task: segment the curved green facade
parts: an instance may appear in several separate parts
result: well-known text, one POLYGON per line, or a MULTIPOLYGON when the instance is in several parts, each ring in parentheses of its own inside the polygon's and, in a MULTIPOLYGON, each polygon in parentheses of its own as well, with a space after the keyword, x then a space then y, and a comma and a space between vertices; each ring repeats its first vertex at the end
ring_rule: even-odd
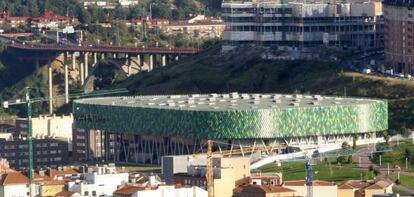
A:
POLYGON ((213 110, 187 110, 149 107, 141 106, 126 106, 113 104, 101 104, 99 100, 95 102, 83 102, 79 100, 74 102, 75 123, 77 128, 94 129, 115 132, 128 132, 143 135, 173 137, 189 137, 217 139, 241 139, 295 137, 327 135, 361 133, 382 131, 388 129, 388 114, 386 101, 372 100, 355 104, 318 106, 269 108, 249 109, 243 108, 239 109, 213 110))

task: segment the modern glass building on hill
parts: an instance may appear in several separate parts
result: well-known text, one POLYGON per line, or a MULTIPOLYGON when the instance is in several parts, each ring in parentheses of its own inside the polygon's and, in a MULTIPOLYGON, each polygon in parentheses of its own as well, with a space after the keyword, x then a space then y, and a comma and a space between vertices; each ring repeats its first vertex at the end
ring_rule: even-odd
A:
POLYGON ((317 95, 247 94, 233 93, 229 94, 187 95, 138 96, 132 97, 109 97, 82 99, 74 102, 75 125, 77 129, 74 133, 74 151, 80 161, 97 160, 104 160, 120 162, 159 163, 161 156, 171 154, 191 154, 204 151, 206 139, 213 139, 219 142, 214 149, 219 151, 239 150, 238 154, 243 154, 243 147, 256 147, 262 151, 281 153, 286 146, 294 144, 307 143, 339 143, 354 134, 366 137, 388 128, 388 119, 387 102, 382 100, 351 98, 329 97, 317 95))

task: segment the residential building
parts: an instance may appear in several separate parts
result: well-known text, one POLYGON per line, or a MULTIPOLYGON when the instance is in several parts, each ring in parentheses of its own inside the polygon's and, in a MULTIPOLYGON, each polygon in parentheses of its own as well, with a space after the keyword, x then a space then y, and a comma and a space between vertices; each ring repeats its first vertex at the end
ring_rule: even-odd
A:
POLYGON ((373 197, 374 195, 378 195, 393 194, 392 189, 393 183, 383 180, 380 180, 376 181, 347 181, 339 185, 338 186, 338 197, 373 197))
POLYGON ((28 178, 21 172, 10 172, 12 173, 1 174, 0 177, 0 196, 5 197, 27 196, 29 196, 28 178))
POLYGON ((170 34, 174 34, 181 33, 191 34, 203 37, 220 37, 225 28, 224 22, 219 18, 206 17, 203 15, 199 15, 195 17, 188 20, 170 21, 166 28, 166 32, 170 34))
POLYGON ((414 1, 392 0, 383 0, 384 8, 384 42, 385 62, 386 66, 393 68, 395 72, 400 73, 409 74, 414 75, 414 6, 414 1))
POLYGON ((18 16, 20 17, 13 16, 9 13, 7 12, 3 12, 0 16, 0 25, 3 27, 8 26, 12 28, 21 26, 25 26, 25 25, 29 24, 30 20, 30 17, 22 16, 18 16))
MULTIPOLYGON (((331 182, 316 180, 315 179, 312 183, 313 187, 313 196, 325 196, 334 197, 336 196, 338 192, 338 188, 336 183, 335 182, 331 182)), ((295 191, 295 196, 307 196, 307 188, 306 181, 304 180, 300 180, 298 181, 288 181, 284 182, 282 186, 284 187, 295 191)))
POLYGON ((157 18, 153 19, 145 18, 141 18, 143 19, 131 19, 126 21, 126 25, 130 27, 138 29, 142 31, 157 29, 161 31, 165 31, 170 22, 169 20, 165 19, 161 19, 157 18))
POLYGON ((281 186, 273 185, 264 185, 249 184, 241 186, 240 186, 233 190, 233 197, 290 197, 295 196, 295 191, 281 186))
MULTIPOLYGON (((73 126, 74 119, 72 114, 65 116, 64 115, 60 116, 52 115, 53 116, 41 115, 38 117, 32 117, 32 136, 36 138, 54 137, 69 138, 71 143, 72 138, 72 134, 73 126)), ((18 118, 16 121, 16 130, 17 134, 23 137, 27 137, 27 118, 18 118)))
POLYGON ((259 185, 281 185, 283 180, 282 179, 282 173, 257 173, 255 174, 251 174, 250 180, 250 184, 259 185))
POLYGON ((15 131, 15 125, 7 124, 0 124, 0 133, 14 133, 15 131))
MULTIPOLYGON (((196 186, 206 189, 206 158, 202 156, 190 156, 165 156, 162 160, 162 172, 167 184, 174 184, 196 186)), ((215 188, 214 193, 214 197, 226 197, 231 196, 235 187, 237 182, 250 177, 250 159, 242 157, 229 157, 231 158, 213 157, 213 169, 214 179, 213 183, 215 188)))
POLYGON ((363 49, 381 48, 383 45, 383 24, 382 5, 380 1, 367 1, 361 0, 353 1, 313 0, 306 1, 300 0, 285 1, 281 0, 266 0, 264 1, 224 1, 222 4, 222 17, 226 24, 226 28, 223 34, 223 50, 229 50, 240 45, 255 45, 275 47, 292 47, 296 48, 311 47, 326 45, 348 48, 363 49))
POLYGON ((44 11, 44 15, 36 17, 22 16, 17 16, 19 17, 13 16, 7 12, 3 12, 0 16, 0 26, 4 26, 6 25, 13 28, 16 27, 27 26, 35 28, 56 28, 61 24, 65 24, 65 25, 71 22, 71 18, 67 16, 59 16, 49 11, 44 11))
POLYGON ((78 128, 73 131, 73 157, 74 161, 83 162, 97 161, 101 161, 104 159, 107 161, 115 161, 114 153, 117 147, 115 141, 116 143, 116 134, 105 132, 98 130, 87 130, 78 128))
POLYGON ((62 16, 56 15, 52 12, 46 10, 42 16, 35 17, 31 18, 31 24, 32 28, 36 28, 41 29, 45 28, 48 29, 58 29, 59 26, 62 25, 66 26, 67 25, 71 22, 71 18, 68 16, 62 16))
POLYGON ((188 197, 192 196, 203 197, 207 197, 207 191, 198 187, 194 186, 190 187, 186 187, 170 185, 162 185, 164 186, 152 187, 127 186, 126 186, 119 189, 114 192, 113 195, 115 197, 188 197))
MULTIPOLYGON (((79 173, 76 169, 68 168, 61 168, 58 170, 42 170, 34 172, 35 194, 41 196, 54 196, 63 189, 69 177, 76 175, 79 173)), ((0 196, 5 197, 19 197, 28 196, 29 192, 29 181, 27 173, 18 171, 16 172, 11 172, 5 173, 0 175, 0 196)))
POLYGON ((124 185, 128 183, 128 173, 117 173, 115 167, 116 166, 106 166, 102 167, 96 166, 98 167, 88 168, 88 172, 83 174, 81 179, 73 180, 68 183, 68 191, 73 192, 79 193, 80 195, 87 196, 111 196, 115 190, 117 190, 118 186, 124 185))
POLYGON ((116 6, 112 5, 108 5, 106 1, 84 1, 83 4, 85 8, 88 7, 92 6, 96 6, 104 8, 112 8, 112 9, 116 6))
MULTIPOLYGON (((45 138, 43 139, 33 139, 33 164, 35 168, 48 167, 56 168, 56 167, 68 164, 69 159, 67 138, 45 138)), ((13 169, 27 169, 28 165, 28 140, 21 138, 10 140, 0 139, 0 158, 4 158, 7 159, 13 169)))
POLYGON ((129 7, 138 5, 139 1, 137 0, 118 0, 118 4, 122 7, 129 7))

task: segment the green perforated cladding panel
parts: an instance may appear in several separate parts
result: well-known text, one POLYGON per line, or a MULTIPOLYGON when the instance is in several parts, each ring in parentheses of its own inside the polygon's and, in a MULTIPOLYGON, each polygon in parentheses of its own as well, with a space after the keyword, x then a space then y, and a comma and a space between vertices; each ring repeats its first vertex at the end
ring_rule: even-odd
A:
POLYGON ((359 104, 320 106, 292 107, 248 109, 204 110, 186 110, 162 108, 156 108, 137 106, 107 105, 75 101, 74 106, 75 123, 77 128, 92 129, 114 132, 122 132, 135 133, 140 135, 190 137, 217 139, 241 139, 295 137, 326 135, 361 133, 382 131, 388 129, 388 117, 387 102, 376 100, 372 102, 363 102, 359 104))

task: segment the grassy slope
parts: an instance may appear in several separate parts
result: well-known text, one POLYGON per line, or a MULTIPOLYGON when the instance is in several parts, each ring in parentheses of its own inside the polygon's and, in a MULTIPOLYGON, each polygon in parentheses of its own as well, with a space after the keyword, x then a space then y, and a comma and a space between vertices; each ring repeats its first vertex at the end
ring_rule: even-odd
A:
MULTIPOLYGON (((406 149, 410 149, 412 153, 414 150, 414 144, 410 141, 402 141, 404 142, 400 142, 398 146, 394 146, 392 147, 392 151, 383 153, 382 155, 381 162, 383 168, 387 167, 388 163, 390 164, 390 167, 394 167, 396 165, 401 166, 399 167, 404 168, 405 171, 409 171, 413 172, 414 162, 411 162, 412 160, 409 163, 409 170, 405 169, 406 163, 405 156, 406 158, 405 153, 406 149)), ((379 155, 375 155, 373 159, 373 162, 378 165, 379 165, 379 155)))
POLYGON ((405 130, 401 128, 414 128, 414 82, 395 79, 387 79, 362 75, 357 73, 342 72, 342 68, 335 64, 316 61, 291 61, 261 60, 260 55, 260 50, 241 49, 224 55, 220 53, 218 47, 193 57, 186 58, 178 64, 158 69, 152 72, 139 74, 117 85, 127 88, 134 94, 189 93, 230 92, 236 91, 241 92, 267 92, 290 93, 322 94, 331 95, 344 95, 345 89, 348 96, 385 98, 390 100, 390 130, 405 130))
MULTIPOLYGON (((363 171, 359 169, 348 166, 337 166, 333 164, 329 165, 325 164, 318 164, 313 167, 314 171, 314 180, 321 180, 339 182, 346 180, 359 180, 364 177, 369 176, 366 178, 372 179, 373 177, 372 173, 367 171, 363 171)), ((256 172, 283 172, 283 181, 300 180, 305 180, 306 178, 305 163, 285 163, 280 167, 279 167, 272 163, 259 168, 256 172)))

